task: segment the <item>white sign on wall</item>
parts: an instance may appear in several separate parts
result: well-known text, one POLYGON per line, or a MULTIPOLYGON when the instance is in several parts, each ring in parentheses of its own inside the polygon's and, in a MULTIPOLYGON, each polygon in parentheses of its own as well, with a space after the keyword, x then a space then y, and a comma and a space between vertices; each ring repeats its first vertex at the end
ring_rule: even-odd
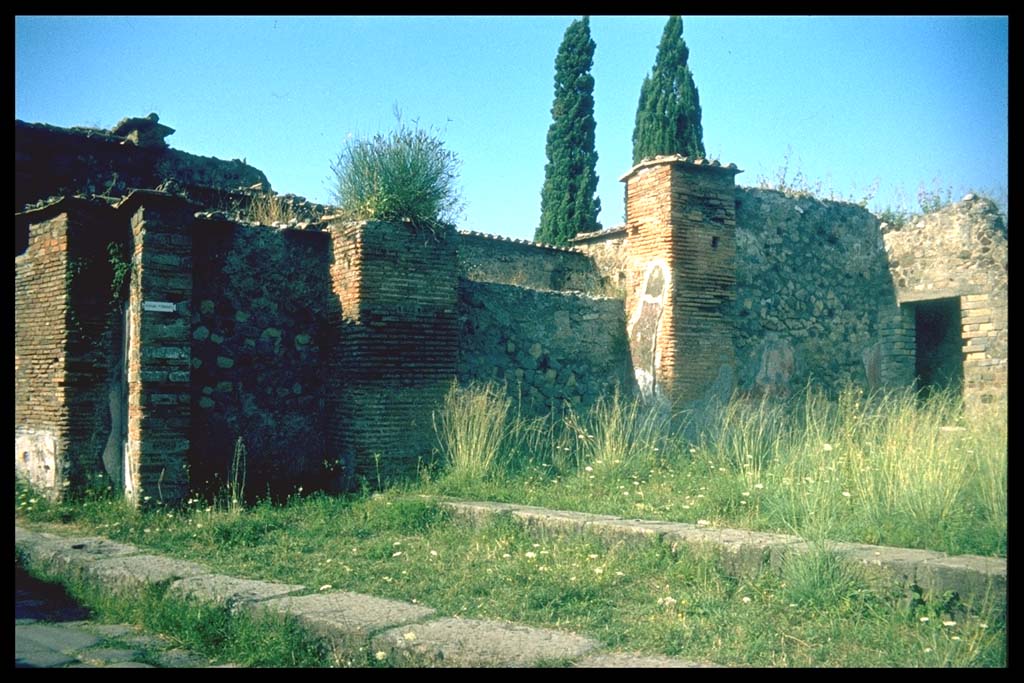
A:
POLYGON ((175 312, 176 308, 175 304, 170 302, 156 301, 143 301, 142 305, 143 311, 164 312, 175 312))

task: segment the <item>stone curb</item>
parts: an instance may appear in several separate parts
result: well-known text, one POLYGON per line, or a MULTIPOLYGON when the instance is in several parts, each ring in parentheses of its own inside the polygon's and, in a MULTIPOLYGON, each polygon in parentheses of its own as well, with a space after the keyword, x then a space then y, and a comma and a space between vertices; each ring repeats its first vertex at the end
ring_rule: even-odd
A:
POLYGON ((440 667, 525 667, 553 661, 573 660, 601 647, 596 641, 571 633, 486 620, 444 618, 390 630, 373 637, 372 646, 376 652, 384 652, 389 660, 401 666, 440 667))
POLYGON ((343 591, 331 592, 271 600, 264 604, 252 607, 295 617, 306 630, 332 643, 336 651, 352 651, 367 647, 372 634, 392 627, 414 623, 434 616, 435 610, 420 605, 343 591))
MULTIPOLYGON (((741 577, 754 575, 763 570, 779 571, 788 553, 807 553, 814 545, 797 536, 724 528, 711 528, 687 523, 633 520, 606 515, 556 510, 506 503, 439 500, 439 504, 459 516, 478 523, 494 517, 507 517, 534 528, 567 533, 589 532, 614 542, 659 540, 669 545, 674 552, 683 547, 704 549, 715 555, 729 573, 741 577)), ((871 577, 881 582, 895 582, 906 588, 915 586, 934 596, 953 590, 967 604, 988 602, 1006 605, 1007 565, 1005 559, 970 555, 952 556, 941 552, 842 542, 828 542, 825 548, 865 568, 871 577)))
POLYGON ((588 667, 698 667, 710 665, 666 657, 649 657, 613 652, 598 653, 599 642, 569 632, 484 620, 435 618, 436 611, 426 606, 343 591, 293 595, 308 590, 302 586, 235 578, 216 574, 199 564, 145 553, 139 548, 97 537, 65 537, 15 526, 15 548, 24 566, 63 581, 87 580, 119 593, 148 585, 167 584, 169 594, 188 596, 228 607, 233 612, 270 613, 293 617, 309 633, 332 644, 339 659, 361 648, 372 647, 379 661, 395 666, 459 666, 463 667, 530 666, 571 663, 588 667))

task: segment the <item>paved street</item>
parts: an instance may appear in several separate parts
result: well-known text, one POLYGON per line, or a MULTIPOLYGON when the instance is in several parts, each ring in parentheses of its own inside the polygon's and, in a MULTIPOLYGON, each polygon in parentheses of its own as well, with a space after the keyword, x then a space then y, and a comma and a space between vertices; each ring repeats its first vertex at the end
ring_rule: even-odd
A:
POLYGON ((135 626, 103 624, 92 621, 88 610, 74 602, 59 586, 38 581, 16 566, 15 595, 15 668, 186 668, 211 666, 208 660, 179 648, 167 639, 148 634, 135 626))

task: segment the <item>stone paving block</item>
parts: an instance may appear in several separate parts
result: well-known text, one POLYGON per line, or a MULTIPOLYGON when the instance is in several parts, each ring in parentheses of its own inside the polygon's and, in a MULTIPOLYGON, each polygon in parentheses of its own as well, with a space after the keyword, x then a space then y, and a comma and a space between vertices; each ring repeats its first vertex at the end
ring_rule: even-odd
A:
POLYGON ((16 548, 22 557, 25 565, 31 568, 70 578, 74 576, 81 576, 82 572, 96 560, 137 555, 142 551, 132 545, 120 543, 97 537, 64 537, 24 530, 16 539, 16 548))
POLYGON ((753 576, 770 564, 773 551, 800 541, 797 537, 784 535, 733 529, 716 529, 681 523, 675 523, 672 530, 665 534, 664 539, 676 550, 683 546, 696 546, 705 548, 717 557, 727 572, 737 576, 753 576))
POLYGON ((21 656, 15 658, 15 668, 56 668, 61 667, 70 668, 74 667, 75 658, 59 653, 51 651, 31 651, 27 652, 23 652, 21 656))
POLYGON ((947 591, 956 591, 962 601, 968 604, 981 606, 986 603, 1006 605, 1007 581, 1007 563, 1005 559, 970 555, 962 555, 923 560, 917 570, 917 584, 934 595, 940 595, 947 591))
MULTIPOLYGON (((598 516, 575 512, 554 510, 527 506, 515 506, 511 513, 512 517, 519 520, 528 526, 550 531, 554 531, 574 533, 580 533, 586 531, 588 527, 598 516)), ((615 518, 607 517, 606 519, 610 520, 615 518)))
POLYGON ((162 668, 203 668, 209 666, 208 660, 190 652, 179 648, 175 648, 164 652, 158 652, 153 655, 162 668))
POLYGON ((105 588, 114 591, 120 591, 136 589, 149 585, 172 582, 177 579, 210 573, 208 569, 196 563, 153 555, 135 555, 124 557, 117 557, 92 561, 84 571, 91 579, 101 582, 105 588))
POLYGON ((593 655, 589 655, 573 664, 573 668, 720 668, 719 665, 663 656, 644 655, 628 653, 599 653, 593 655))
POLYGON ((60 553, 65 550, 67 546, 60 538, 53 535, 30 531, 16 527, 16 535, 15 544, 16 554, 20 556, 22 565, 39 570, 49 569, 53 563, 54 558, 60 553))
POLYGON ((172 582, 167 594, 182 597, 191 597, 220 604, 235 610, 244 603, 257 602, 273 598, 282 597, 305 590, 305 586, 246 579, 241 579, 220 575, 210 575, 192 576, 172 582))
POLYGON ((517 506, 505 503, 476 501, 467 502, 459 501, 439 501, 440 506, 451 511, 460 517, 476 523, 481 523, 489 521, 497 516, 505 515, 510 516, 512 512, 517 506))
POLYGON ((864 544, 840 542, 828 545, 834 552, 862 569, 866 578, 876 587, 897 585, 908 587, 917 583, 917 576, 921 563, 928 560, 935 560, 945 557, 943 553, 917 549, 894 548, 864 544))
POLYGON ((588 532, 596 534, 609 541, 625 541, 646 542, 655 541, 662 538, 669 532, 674 530, 675 525, 669 522, 626 519, 600 515, 591 515, 585 528, 588 532))
POLYGON ((15 637, 21 646, 36 650, 49 650, 70 655, 98 644, 101 639, 96 635, 77 628, 50 624, 38 623, 19 627, 16 631, 15 637))
POLYGON ((92 632, 107 638, 121 638, 127 636, 133 636, 139 633, 139 628, 122 624, 94 624, 86 621, 84 628, 92 632))
POLYGON ((370 635, 377 631, 418 621, 429 617, 435 613, 433 609, 400 601, 378 598, 351 592, 338 591, 304 596, 279 598, 246 606, 255 610, 261 609, 293 616, 312 633, 329 639, 342 648, 365 646, 370 635))
POLYGON ((492 621, 448 618, 394 628, 372 638, 371 650, 386 653, 387 661, 396 666, 477 667, 522 667, 577 658, 600 647, 596 641, 571 633, 492 621))
POLYGON ((123 663, 131 661, 141 656, 141 653, 135 650, 120 648, 95 648, 82 651, 78 654, 78 658, 84 662, 91 663, 96 663, 107 665, 114 663, 123 663))
POLYGON ((15 525, 15 543, 16 547, 23 543, 28 543, 40 538, 53 537, 53 534, 46 534, 28 529, 15 525))

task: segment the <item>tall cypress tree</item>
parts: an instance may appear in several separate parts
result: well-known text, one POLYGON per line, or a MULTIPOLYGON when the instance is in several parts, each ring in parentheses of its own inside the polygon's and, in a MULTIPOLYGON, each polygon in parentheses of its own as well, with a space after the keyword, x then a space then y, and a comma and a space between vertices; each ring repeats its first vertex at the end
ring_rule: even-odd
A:
POLYGON ((567 29, 555 61, 555 89, 552 111, 553 120, 547 135, 545 179, 542 191, 540 224, 536 231, 535 241, 553 244, 565 244, 577 233, 601 229, 597 217, 600 210, 600 201, 596 194, 598 179, 596 167, 594 103, 593 92, 594 80, 590 73, 596 46, 590 35, 588 17, 574 21, 567 29))
POLYGON ((665 27, 652 73, 643 80, 633 136, 633 163, 658 155, 681 154, 692 157, 701 157, 705 154, 698 92, 687 64, 689 51, 683 39, 683 24, 680 16, 671 16, 665 27))

